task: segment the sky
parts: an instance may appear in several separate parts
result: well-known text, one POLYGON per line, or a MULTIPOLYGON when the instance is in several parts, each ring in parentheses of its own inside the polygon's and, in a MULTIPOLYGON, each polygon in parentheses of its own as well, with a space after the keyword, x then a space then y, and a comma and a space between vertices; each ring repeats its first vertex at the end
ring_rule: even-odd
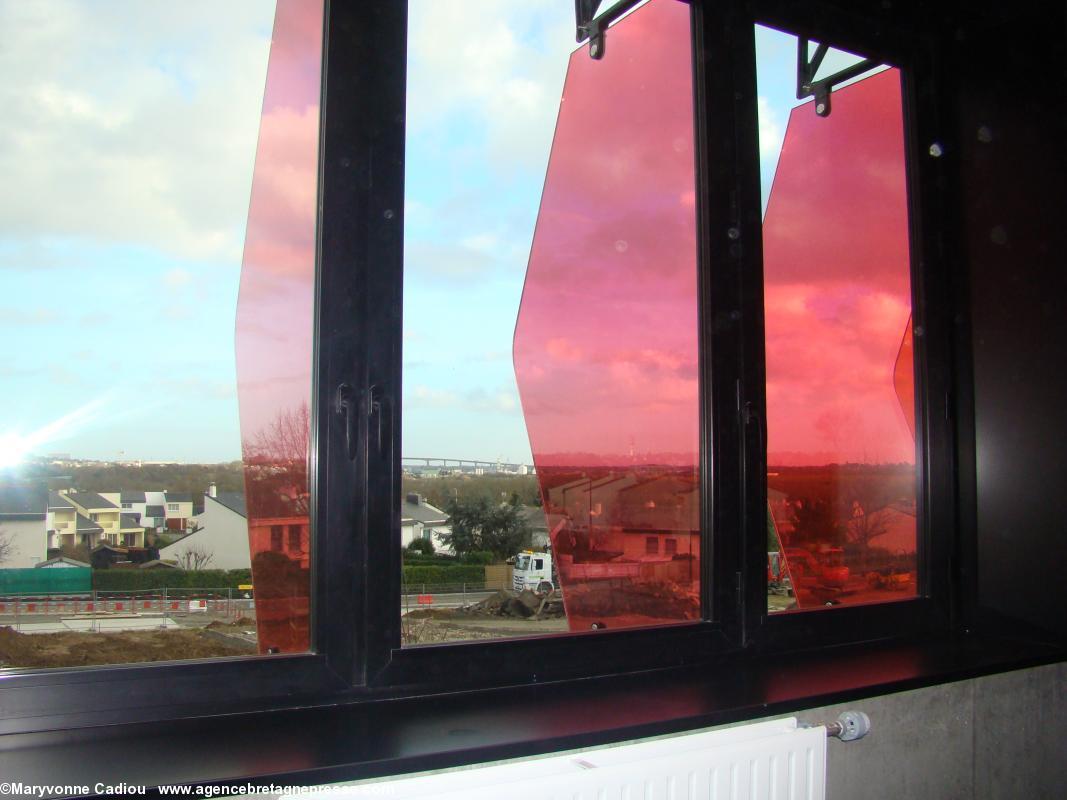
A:
MULTIPOLYGON (((275 6, 273 0, 167 3, 157 0, 0 0, 0 262, 0 334, 7 344, 0 355, 0 461, 17 450, 92 458, 214 462, 237 459, 242 451, 233 353, 237 300, 275 6)), ((522 2, 413 0, 410 5, 408 124, 405 210, 404 455, 532 462, 512 361, 512 339, 569 56, 574 49, 573 4, 556 0, 522 2)), ((794 97, 795 52, 791 37, 763 29, 756 32, 760 70, 760 148, 766 197, 794 97)), ((297 127, 314 138, 315 107, 305 101, 298 116, 277 120, 261 135, 275 137, 297 127)), ((312 199, 305 180, 289 200, 303 218, 312 199)), ((283 192, 287 167, 269 176, 283 192)))

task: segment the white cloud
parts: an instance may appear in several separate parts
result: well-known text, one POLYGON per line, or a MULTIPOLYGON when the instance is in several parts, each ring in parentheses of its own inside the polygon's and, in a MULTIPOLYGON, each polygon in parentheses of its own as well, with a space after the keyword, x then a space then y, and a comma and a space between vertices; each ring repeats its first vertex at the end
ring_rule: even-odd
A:
POLYGON ((783 133, 775 111, 766 97, 758 96, 759 145, 761 158, 776 161, 778 157, 783 141, 783 133))
POLYGON ((488 155, 497 169, 507 171, 522 168, 542 171, 552 138, 569 53, 574 49, 573 13, 553 0, 531 0, 521 3, 502 3, 497 0, 467 0, 460 5, 432 0, 416 0, 410 5, 411 35, 408 50, 413 61, 408 102, 409 126, 414 133, 433 130, 448 114, 461 114, 466 123, 484 131, 488 155))
POLYGON ((0 169, 6 189, 0 195, 0 236, 23 241, 49 236, 138 244, 185 258, 239 260, 253 164, 274 4, 260 0, 190 1, 179 4, 122 0, 105 3, 68 0, 0 1, 0 169))
POLYGON ((165 286, 170 289, 176 289, 188 285, 192 278, 191 274, 185 270, 178 267, 167 272, 163 278, 165 286))

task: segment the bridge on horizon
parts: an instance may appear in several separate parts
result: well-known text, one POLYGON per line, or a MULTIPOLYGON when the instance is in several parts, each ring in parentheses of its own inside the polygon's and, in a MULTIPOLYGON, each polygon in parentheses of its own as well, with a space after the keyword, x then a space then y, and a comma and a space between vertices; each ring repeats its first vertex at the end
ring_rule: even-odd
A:
POLYGON ((437 469, 456 469, 463 472, 472 472, 480 469, 490 472, 524 473, 533 474, 535 470, 533 465, 498 460, 492 461, 473 459, 465 459, 434 457, 402 457, 402 465, 406 468, 437 469))

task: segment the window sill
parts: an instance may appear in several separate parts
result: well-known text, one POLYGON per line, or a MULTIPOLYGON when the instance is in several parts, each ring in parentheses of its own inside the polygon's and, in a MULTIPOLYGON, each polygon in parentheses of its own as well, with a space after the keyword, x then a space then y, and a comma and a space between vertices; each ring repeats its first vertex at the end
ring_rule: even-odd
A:
POLYGON ((0 773, 7 780, 53 785, 95 783, 138 785, 256 783, 311 785, 512 758, 689 730, 1066 660, 1065 646, 986 636, 969 636, 950 641, 908 640, 743 658, 735 656, 704 666, 609 678, 306 709, 0 736, 0 773))

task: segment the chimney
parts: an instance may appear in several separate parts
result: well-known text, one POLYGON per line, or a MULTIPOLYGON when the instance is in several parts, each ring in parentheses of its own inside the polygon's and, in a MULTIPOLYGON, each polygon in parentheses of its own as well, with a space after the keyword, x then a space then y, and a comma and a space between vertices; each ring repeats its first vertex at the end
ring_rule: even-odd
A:
POLYGON ((407 502, 416 505, 421 505, 421 496, 417 493, 409 493, 406 497, 407 502))
POLYGON ((214 482, 209 485, 207 495, 212 498, 217 498, 217 486, 214 482))

